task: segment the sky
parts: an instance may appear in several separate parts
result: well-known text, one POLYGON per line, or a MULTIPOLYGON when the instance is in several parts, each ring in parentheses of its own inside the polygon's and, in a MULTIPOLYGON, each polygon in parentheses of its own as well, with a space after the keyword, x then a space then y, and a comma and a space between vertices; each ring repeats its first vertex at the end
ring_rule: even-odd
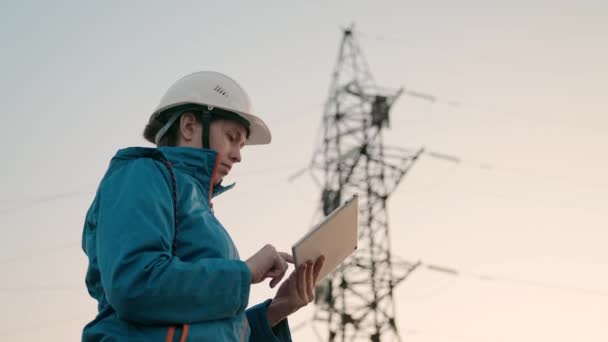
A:
MULTIPOLYGON (((3 156, 0 181, 0 275, 0 337, 17 341, 78 340, 83 326, 95 317, 96 304, 87 294, 84 283, 87 260, 80 247, 83 218, 112 155, 126 146, 150 146, 140 137, 144 126, 166 88, 179 77, 197 70, 216 70, 234 77, 248 91, 258 114, 266 120, 273 133, 272 145, 245 148, 242 165, 237 165, 227 181, 237 181, 237 187, 215 200, 216 213, 232 235, 242 256, 247 258, 268 242, 285 251, 311 226, 321 192, 310 178, 287 179, 310 162, 343 28, 353 23, 368 64, 379 86, 419 91, 438 97, 435 103, 404 95, 393 107, 387 145, 425 149, 460 157, 458 164, 423 155, 388 202, 393 252, 407 260, 459 269, 459 277, 420 268, 396 289, 397 323, 404 341, 608 341, 608 289, 608 214, 608 107, 604 93, 608 86, 608 4, 604 1, 477 0, 453 1, 177 1, 34 2, 25 0, 0 2, 0 61, 3 133, 0 137, 0 151, 3 156)), ((273 295, 264 283, 252 287, 251 305, 273 295)), ((314 310, 310 306, 289 317, 293 327, 309 320, 314 310)), ((310 324, 293 333, 295 341, 314 340, 310 324)))

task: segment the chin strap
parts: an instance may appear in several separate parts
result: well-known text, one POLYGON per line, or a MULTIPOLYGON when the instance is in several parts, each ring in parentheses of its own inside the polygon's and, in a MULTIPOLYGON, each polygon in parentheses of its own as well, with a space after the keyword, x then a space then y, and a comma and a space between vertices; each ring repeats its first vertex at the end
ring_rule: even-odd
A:
POLYGON ((202 142, 203 148, 208 149, 210 149, 210 131, 211 119, 211 115, 210 111, 203 111, 202 116, 202 142))

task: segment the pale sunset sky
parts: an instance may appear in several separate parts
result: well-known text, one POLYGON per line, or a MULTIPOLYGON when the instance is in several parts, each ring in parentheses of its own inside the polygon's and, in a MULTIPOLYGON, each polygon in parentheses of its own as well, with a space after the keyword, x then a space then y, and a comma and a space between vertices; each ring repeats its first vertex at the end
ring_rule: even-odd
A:
MULTIPOLYGON (((436 104, 404 95, 394 106, 385 143, 406 148, 425 148, 462 158, 458 165, 424 155, 400 184, 389 205, 393 253, 407 259, 459 269, 458 277, 419 268, 396 291, 397 322, 404 342, 608 341, 608 96, 608 2, 599 0, 421 1, 3 1, 0 5, 2 128, 0 149, 3 157, 0 181, 0 276, 0 339, 15 341, 79 341, 83 326, 96 315, 96 303, 88 296, 84 282, 87 260, 80 247, 83 218, 112 155, 121 147, 149 145, 140 137, 144 126, 166 88, 179 77, 197 70, 216 70, 232 76, 247 90, 259 115, 266 119, 274 137, 271 145, 243 149, 243 159, 226 181, 237 181, 237 187, 215 200, 216 214, 230 232, 245 259, 269 242, 286 251, 310 226, 321 192, 307 176, 290 183, 286 179, 310 162, 342 32, 340 28, 355 22, 360 44, 378 84, 390 88, 404 87, 437 96, 436 104), (479 275, 490 275, 495 280, 482 280, 479 275)), ((265 283, 253 287, 250 305, 274 295, 265 283)), ((311 319, 312 306, 290 316, 292 327, 311 319)), ((315 341, 310 324, 293 333, 295 341, 315 341)))

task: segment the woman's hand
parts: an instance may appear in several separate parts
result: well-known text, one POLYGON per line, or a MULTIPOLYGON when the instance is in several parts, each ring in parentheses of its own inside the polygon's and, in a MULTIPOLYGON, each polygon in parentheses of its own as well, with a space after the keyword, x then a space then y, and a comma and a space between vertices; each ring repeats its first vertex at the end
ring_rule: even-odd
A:
POLYGON ((273 326, 289 315, 295 312, 302 307, 310 303, 314 300, 315 289, 317 282, 318 276, 325 260, 324 256, 320 256, 314 264, 310 260, 293 271, 287 280, 281 284, 267 311, 267 317, 270 325, 273 326))
POLYGON ((287 261, 294 263, 293 262, 292 258, 288 253, 277 252, 273 246, 268 244, 246 261, 246 263, 250 270, 252 276, 251 283, 256 284, 261 282, 267 278, 271 278, 270 287, 272 288, 282 279, 286 272, 287 268, 287 261))

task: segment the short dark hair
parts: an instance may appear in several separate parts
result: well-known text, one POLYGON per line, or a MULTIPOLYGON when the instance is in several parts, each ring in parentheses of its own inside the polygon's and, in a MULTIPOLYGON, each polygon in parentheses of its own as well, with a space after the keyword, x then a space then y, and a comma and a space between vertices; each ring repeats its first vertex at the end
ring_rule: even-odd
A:
MULTIPOLYGON (((155 137, 157 133, 165 124, 173 112, 174 111, 165 111, 158 115, 153 115, 148 122, 145 127, 143 132, 143 136, 145 139, 153 144, 156 144, 155 137)), ((158 143, 158 146, 177 146, 178 129, 179 125, 174 123, 167 131, 158 143)), ((175 121, 178 122, 179 118, 175 121)))
MULTIPOLYGON (((192 112, 199 123, 203 123, 202 114, 202 107, 198 105, 187 104, 171 108, 162 112, 158 115, 153 115, 144 129, 143 136, 146 140, 154 144, 155 142, 155 137, 157 133, 173 115, 177 112, 183 113, 188 112, 192 112)), ((229 111, 218 108, 214 108, 213 113, 212 120, 216 120, 221 119, 234 121, 242 125, 246 131, 246 137, 249 138, 250 132, 250 126, 249 122, 237 114, 229 111)), ((171 126, 157 144, 159 146, 176 146, 178 142, 178 136, 179 122, 180 118, 178 118, 171 126)))
MULTIPOLYGON (((155 144, 155 137, 157 133, 167 122, 171 117, 171 116, 177 112, 183 113, 193 111, 195 117, 198 122, 201 122, 200 116, 196 114, 198 107, 186 104, 168 109, 163 111, 157 115, 153 115, 145 127, 143 133, 143 137, 148 141, 155 144)), ((159 146, 176 146, 178 142, 178 131, 180 126, 179 121, 181 117, 180 115, 169 128, 157 144, 159 146)))

